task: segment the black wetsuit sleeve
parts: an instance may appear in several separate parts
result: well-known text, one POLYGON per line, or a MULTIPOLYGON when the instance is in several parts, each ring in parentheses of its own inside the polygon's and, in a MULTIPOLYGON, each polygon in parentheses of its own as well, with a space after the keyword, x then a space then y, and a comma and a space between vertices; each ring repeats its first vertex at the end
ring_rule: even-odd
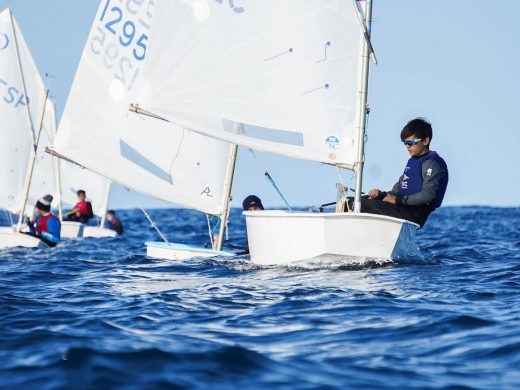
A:
POLYGON ((433 159, 428 159, 423 162, 422 167, 423 184, 420 192, 405 196, 397 196, 397 200, 396 203, 406 206, 429 205, 434 202, 436 195, 438 189, 441 181, 447 172, 441 167, 440 163, 433 159))
POLYGON ((400 186, 401 188, 400 184, 403 178, 403 175, 401 175, 399 179, 394 185, 391 191, 386 192, 391 195, 397 196, 399 194, 400 186))

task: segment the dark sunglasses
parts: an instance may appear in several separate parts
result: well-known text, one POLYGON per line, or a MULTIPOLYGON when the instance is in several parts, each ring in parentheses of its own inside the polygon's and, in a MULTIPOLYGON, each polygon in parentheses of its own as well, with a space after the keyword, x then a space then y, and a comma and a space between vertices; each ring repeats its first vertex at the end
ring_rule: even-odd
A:
POLYGON ((414 140, 402 140, 403 144, 406 146, 413 146, 420 142, 423 139, 416 139, 414 140))

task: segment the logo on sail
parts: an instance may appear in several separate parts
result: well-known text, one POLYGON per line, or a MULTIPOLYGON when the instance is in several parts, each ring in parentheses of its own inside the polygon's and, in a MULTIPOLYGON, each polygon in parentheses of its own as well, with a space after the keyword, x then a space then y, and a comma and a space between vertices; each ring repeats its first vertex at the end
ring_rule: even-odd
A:
POLYGON ((213 197, 210 187, 206 187, 201 193, 201 195, 205 195, 207 197, 213 197))
POLYGON ((0 51, 1 51, 7 48, 9 44, 9 40, 8 36, 4 33, 0 32, 0 51))
POLYGON ((326 137, 325 142, 329 149, 337 149, 340 143, 340 141, 338 137, 336 136, 330 135, 326 137))

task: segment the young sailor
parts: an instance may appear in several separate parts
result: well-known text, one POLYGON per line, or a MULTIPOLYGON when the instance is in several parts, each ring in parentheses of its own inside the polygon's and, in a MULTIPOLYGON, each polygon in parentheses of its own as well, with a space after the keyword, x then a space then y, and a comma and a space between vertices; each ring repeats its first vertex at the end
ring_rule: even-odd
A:
POLYGON ((93 217, 93 214, 91 202, 86 201, 86 192, 81 189, 77 191, 78 202, 75 205, 73 209, 65 214, 65 219, 68 221, 78 221, 83 223, 87 223, 89 219, 93 217))
POLYGON ((103 227, 116 231, 119 236, 123 233, 123 227, 120 220, 116 217, 115 211, 111 210, 107 210, 107 218, 105 222, 105 226, 103 227))
POLYGON ((449 178, 447 164, 435 151, 429 151, 432 138, 432 126, 425 118, 416 118, 406 124, 401 133, 401 139, 411 157, 408 161, 403 173, 391 190, 387 192, 382 191, 376 188, 369 191, 368 198, 362 198, 361 205, 361 212, 386 215, 411 221, 423 226, 431 212, 441 206, 447 187, 449 178))
POLYGON ((29 222, 30 233, 29 234, 38 238, 47 244, 48 246, 53 247, 60 241, 61 229, 61 225, 59 219, 54 214, 50 212, 51 205, 53 198, 51 195, 46 195, 38 200, 35 206, 35 212, 37 216, 35 220, 29 222))
MULTIPOLYGON (((260 198, 258 196, 254 195, 249 195, 244 199, 242 203, 243 209, 245 211, 255 211, 264 210, 264 208, 260 198)), ((245 246, 243 251, 236 254, 240 255, 249 254, 249 247, 247 237, 246 239, 245 246)))

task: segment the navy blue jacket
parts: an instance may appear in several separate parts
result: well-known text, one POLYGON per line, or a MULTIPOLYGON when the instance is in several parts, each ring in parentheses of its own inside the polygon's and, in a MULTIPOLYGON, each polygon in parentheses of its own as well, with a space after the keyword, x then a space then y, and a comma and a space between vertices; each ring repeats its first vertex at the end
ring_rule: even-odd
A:
POLYGON ((434 209, 438 208, 442 203, 447 187, 449 177, 447 165, 443 159, 433 150, 421 156, 410 158, 402 175, 389 193, 396 196, 396 204, 403 206, 412 206, 427 205, 434 209))

